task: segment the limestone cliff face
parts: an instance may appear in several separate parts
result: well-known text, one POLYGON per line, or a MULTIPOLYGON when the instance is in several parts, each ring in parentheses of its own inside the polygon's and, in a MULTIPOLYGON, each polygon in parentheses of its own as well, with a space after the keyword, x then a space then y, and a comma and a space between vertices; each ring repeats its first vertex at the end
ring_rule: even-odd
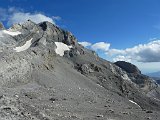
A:
POLYGON ((143 91, 147 93, 148 92, 152 90, 153 89, 157 88, 158 86, 155 81, 151 78, 145 75, 141 74, 141 71, 134 65, 130 63, 122 61, 119 61, 114 63, 115 64, 121 68, 125 71, 127 72, 127 74, 132 81, 133 82, 139 86, 143 91))

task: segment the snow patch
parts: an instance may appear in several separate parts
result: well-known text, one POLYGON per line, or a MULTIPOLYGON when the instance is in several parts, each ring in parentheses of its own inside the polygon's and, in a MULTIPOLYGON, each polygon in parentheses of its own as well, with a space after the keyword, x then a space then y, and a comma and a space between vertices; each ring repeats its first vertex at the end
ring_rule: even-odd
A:
POLYGON ((65 51, 69 51, 71 47, 72 49, 72 46, 69 46, 61 42, 55 42, 55 43, 57 47, 55 50, 55 51, 58 55, 63 56, 65 51))
POLYGON ((130 102, 136 105, 141 108, 137 103, 131 100, 129 100, 130 102))
POLYGON ((16 36, 22 33, 18 31, 14 32, 9 31, 5 30, 1 31, 6 34, 8 34, 12 36, 16 36))
POLYGON ((29 39, 31 40, 26 41, 26 43, 22 46, 14 48, 14 49, 16 52, 20 52, 26 50, 31 46, 31 42, 33 38, 29 39))

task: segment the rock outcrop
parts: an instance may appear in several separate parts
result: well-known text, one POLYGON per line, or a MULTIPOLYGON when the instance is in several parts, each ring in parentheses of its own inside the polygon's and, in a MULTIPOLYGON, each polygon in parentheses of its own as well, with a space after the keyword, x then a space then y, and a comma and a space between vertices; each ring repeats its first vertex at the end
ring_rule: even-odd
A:
POLYGON ((128 62, 122 61, 118 61, 113 64, 115 64, 124 70, 128 73, 137 74, 141 74, 141 71, 134 65, 128 62))
POLYGON ((5 29, 2 23, 0 21, 0 30, 1 30, 5 29))
MULTIPOLYGON (((141 71, 134 65, 130 63, 123 61, 119 61, 115 63, 113 64, 115 64, 121 68, 125 71, 126 71, 126 72, 128 76, 131 80, 133 82, 142 90, 147 94, 151 92, 153 90, 156 90, 156 92, 157 93, 152 93, 153 94, 160 94, 160 91, 157 91, 156 89, 159 89, 159 87, 157 83, 151 78, 148 76, 141 74, 141 71)), ((159 99, 160 97, 159 95, 154 95, 154 99, 155 98, 159 99)))

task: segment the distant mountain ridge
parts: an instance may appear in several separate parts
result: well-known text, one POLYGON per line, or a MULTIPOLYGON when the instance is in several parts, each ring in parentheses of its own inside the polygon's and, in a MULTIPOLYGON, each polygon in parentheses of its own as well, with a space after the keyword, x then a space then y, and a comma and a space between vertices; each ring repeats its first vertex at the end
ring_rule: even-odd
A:
POLYGON ((160 71, 156 72, 145 74, 151 77, 153 79, 159 84, 160 84, 160 71))
POLYGON ((159 77, 160 79, 160 71, 155 72, 146 74, 151 77, 159 77))

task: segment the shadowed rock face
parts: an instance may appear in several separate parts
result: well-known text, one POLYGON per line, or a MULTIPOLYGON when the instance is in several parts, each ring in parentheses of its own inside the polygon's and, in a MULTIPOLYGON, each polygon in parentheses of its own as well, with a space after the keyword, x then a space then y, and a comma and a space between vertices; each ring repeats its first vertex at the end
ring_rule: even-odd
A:
POLYGON ((3 30, 4 28, 3 24, 0 22, 0 30, 3 30))
POLYGON ((118 61, 113 64, 115 64, 124 70, 128 73, 139 74, 141 74, 141 71, 134 65, 130 63, 123 61, 118 61))
POLYGON ((127 72, 127 74, 132 81, 133 82, 140 87, 143 91, 147 93, 154 89, 158 88, 158 86, 153 79, 145 75, 141 74, 141 71, 134 65, 130 63, 122 61, 119 61, 114 63, 115 64, 121 68, 125 71, 127 72))
POLYGON ((64 30, 48 22, 44 22, 37 24, 29 20, 22 24, 15 24, 9 29, 9 33, 13 32, 15 33, 19 32, 22 33, 14 36, 5 33, 0 39, 0 95, 0 118, 3 120, 10 120, 11 118, 14 120, 51 120, 55 119, 62 120, 126 120, 144 120, 149 119, 158 120, 160 117, 159 113, 160 109, 159 96, 159 87, 148 77, 141 74, 137 67, 129 63, 114 64, 101 58, 93 51, 89 50, 78 44, 77 40, 72 33, 64 30), (64 56, 60 56, 55 52, 56 46, 55 42, 61 42, 72 48, 64 52, 64 56), (28 40, 32 40, 27 49, 23 49, 28 40), (19 52, 15 51, 17 47, 22 50, 19 52))

